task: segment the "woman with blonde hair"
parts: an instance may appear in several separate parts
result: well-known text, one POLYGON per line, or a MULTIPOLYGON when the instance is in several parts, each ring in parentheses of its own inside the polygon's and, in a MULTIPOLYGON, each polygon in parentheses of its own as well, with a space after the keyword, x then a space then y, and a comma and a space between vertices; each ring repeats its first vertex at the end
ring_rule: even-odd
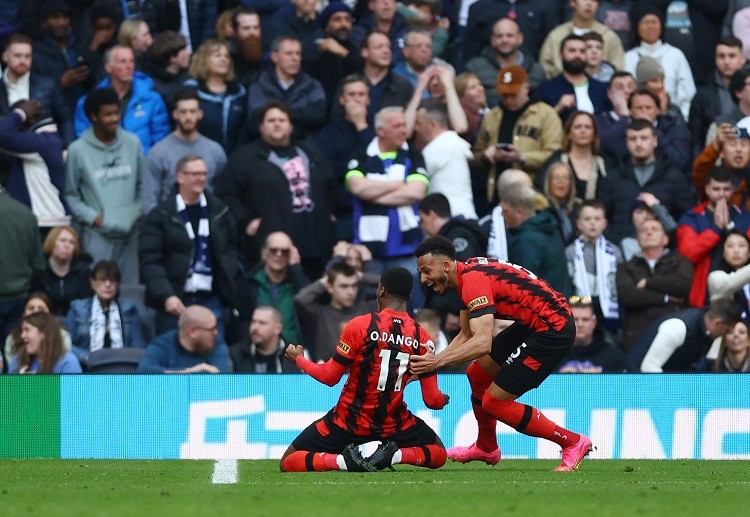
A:
POLYGON ((576 238, 576 222, 582 201, 577 195, 574 187, 575 179, 573 171, 569 165, 559 161, 550 164, 547 169, 543 192, 549 203, 549 208, 557 220, 561 236, 565 245, 569 244, 576 238))
POLYGON ((600 143, 598 127, 594 116, 589 113, 581 111, 575 111, 568 118, 563 127, 563 136, 560 150, 553 153, 541 167, 535 177, 535 188, 542 190, 545 183, 545 178, 550 165, 556 162, 561 162, 569 166, 574 174, 574 189, 578 197, 584 200, 596 198, 598 180, 606 176, 606 169, 603 158, 599 155, 600 143))
POLYGON ((137 59, 146 54, 153 42, 153 39, 147 23, 141 19, 137 18, 130 18, 123 21, 120 26, 118 34, 118 40, 121 45, 132 48, 137 59))
POLYGON ((22 324, 21 339, 23 346, 15 357, 11 360, 9 372, 15 374, 43 373, 50 374, 82 373, 81 366, 75 355, 64 348, 60 324, 56 317, 48 313, 42 312, 37 312, 25 316, 22 324))
POLYGON ((241 136, 245 133, 246 89, 235 78, 234 67, 227 42, 215 39, 209 39, 203 43, 193 55, 189 70, 190 78, 185 85, 196 89, 204 115, 199 124, 200 133, 218 142, 229 155, 241 140, 241 136))
POLYGON ((50 231, 44 241, 43 248, 44 253, 47 258, 47 267, 38 280, 37 288, 48 295, 55 309, 55 315, 63 317, 67 314, 71 300, 88 297, 92 293, 89 280, 90 258, 86 255, 81 255, 80 241, 77 231, 70 226, 57 226, 50 231))

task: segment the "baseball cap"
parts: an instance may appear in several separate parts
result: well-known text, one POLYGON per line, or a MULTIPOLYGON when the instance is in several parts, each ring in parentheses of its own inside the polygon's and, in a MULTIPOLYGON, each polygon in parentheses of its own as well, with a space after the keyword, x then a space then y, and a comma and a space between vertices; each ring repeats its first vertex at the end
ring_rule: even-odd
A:
POLYGON ((514 94, 518 93, 523 85, 527 82, 528 78, 526 71, 522 66, 516 65, 509 65, 502 68, 498 73, 497 77, 496 90, 498 94, 514 94))

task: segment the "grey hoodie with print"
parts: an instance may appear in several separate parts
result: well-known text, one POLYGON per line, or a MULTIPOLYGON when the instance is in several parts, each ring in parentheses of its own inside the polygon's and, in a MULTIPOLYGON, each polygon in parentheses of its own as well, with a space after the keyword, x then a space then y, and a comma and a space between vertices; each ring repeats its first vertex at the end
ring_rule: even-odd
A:
POLYGON ((93 133, 93 128, 89 128, 69 146, 66 164, 66 177, 65 192, 67 200, 75 217, 85 225, 108 239, 126 239, 135 229, 136 223, 142 214, 141 187, 144 163, 141 144, 137 136, 119 127, 113 143, 108 145, 99 140, 93 133), (99 227, 94 227, 93 223, 98 215, 103 215, 103 224, 99 227))

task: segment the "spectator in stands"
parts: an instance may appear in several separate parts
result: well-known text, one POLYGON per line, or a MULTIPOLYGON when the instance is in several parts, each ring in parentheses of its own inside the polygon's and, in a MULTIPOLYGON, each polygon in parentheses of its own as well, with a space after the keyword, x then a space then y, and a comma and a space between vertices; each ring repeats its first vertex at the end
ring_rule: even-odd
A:
POLYGON ((81 37, 82 41, 86 41, 94 59, 91 64, 93 69, 97 70, 97 75, 100 75, 99 71, 104 67, 106 52, 117 44, 117 32, 118 24, 121 20, 117 13, 117 6, 110 4, 102 3, 93 5, 88 12, 88 16, 90 24, 90 31, 87 37, 81 36, 81 32, 79 29, 79 37, 81 37))
POLYGON ((198 128, 201 133, 222 145, 226 153, 230 154, 243 140, 245 129, 247 89, 235 79, 234 69, 227 42, 210 39, 202 44, 195 53, 190 64, 189 73, 192 78, 185 82, 185 86, 195 88, 200 99, 200 103, 204 116, 201 120, 198 128))
POLYGON ((564 57, 557 54, 562 42, 571 35, 577 35, 582 36, 587 33, 593 31, 602 35, 604 58, 617 69, 622 69, 625 63, 623 46, 616 33, 594 19, 599 5, 599 0, 570 0, 573 11, 571 20, 556 27, 547 35, 539 54, 539 60, 548 79, 564 72, 564 57))
POLYGON ((141 9, 143 19, 148 23, 152 34, 157 34, 166 30, 172 30, 180 32, 188 41, 188 47, 191 51, 199 47, 203 42, 212 37, 215 27, 218 13, 217 0, 182 0, 176 3, 169 0, 144 0, 141 9))
POLYGON ((70 209, 64 197, 65 168, 63 142, 58 134, 56 126, 51 118, 42 118, 44 107, 37 100, 21 100, 12 105, 12 109, 0 122, 0 155, 5 155, 9 162, 8 190, 14 198, 30 207, 37 219, 37 223, 43 236, 53 227, 70 223, 70 209))
POLYGON ((549 209, 555 217, 562 241, 564 245, 571 244, 578 234, 576 227, 580 207, 583 202, 576 194, 575 188, 575 176, 570 166, 561 162, 553 162, 548 169, 542 190, 549 204, 549 209))
POLYGON ((683 373, 694 371, 715 339, 727 334, 741 318, 739 310, 733 300, 717 300, 710 303, 707 309, 693 307, 669 315, 653 323, 628 353, 629 371, 648 373, 676 372, 683 373))
MULTIPOLYGON (((386 268, 395 265, 402 265, 414 274, 415 288, 419 285, 416 267, 412 254, 421 240, 416 204, 424 197, 429 183, 421 153, 411 150, 406 143, 406 122, 402 107, 388 107, 380 110, 375 119, 375 131, 377 136, 372 140, 363 153, 357 153, 349 163, 349 171, 346 176, 346 184, 354 199, 354 242, 364 244, 369 248, 382 271, 386 268)), ((423 301, 412 292, 412 303, 418 308, 423 301)))
POLYGON ((732 110, 716 117, 709 127, 707 132, 705 145, 709 145, 716 137, 716 133, 719 126, 723 124, 737 125, 739 121, 750 115, 750 89, 747 82, 750 77, 750 68, 740 68, 731 78, 729 85, 730 91, 732 98, 736 105, 732 110))
POLYGON ((656 129, 651 122, 643 119, 634 119, 628 123, 625 133, 627 141, 628 156, 618 161, 614 160, 607 166, 607 176, 600 181, 597 197, 604 204, 609 224, 605 235, 611 242, 618 242, 635 231, 632 225, 629 208, 633 200, 642 192, 647 192, 655 196, 659 203, 666 207, 672 217, 677 219, 689 209, 693 201, 692 190, 683 172, 676 168, 665 157, 656 154, 658 140, 656 129))
MULTIPOLYGON (((404 107, 413 95, 413 87, 407 79, 390 71, 393 59, 392 43, 387 33, 378 29, 371 29, 363 35, 360 52, 363 60, 363 74, 369 82, 370 88, 370 97, 371 101, 368 107, 368 120, 373 121, 376 113, 385 107, 396 106, 404 107)), ((372 0, 376 2, 388 2, 393 0, 372 0)))
POLYGON ((249 126, 253 131, 262 121, 265 106, 271 101, 283 102, 290 110, 291 122, 294 126, 295 137, 301 139, 312 137, 325 122, 327 102, 322 85, 301 69, 301 45, 299 40, 290 36, 278 36, 271 45, 271 54, 272 68, 261 73, 259 79, 248 88, 248 108, 249 126))
POLYGON ((658 107, 658 114, 666 117, 681 125, 686 125, 685 119, 679 107, 672 102, 664 87, 664 70, 656 59, 649 56, 642 56, 636 66, 636 80, 638 87, 646 87, 652 90, 657 96, 659 100, 658 107))
POLYGON ((39 14, 39 20, 43 35, 41 40, 34 42, 32 66, 32 71, 40 76, 49 78, 58 83, 65 98, 70 112, 74 108, 78 99, 83 95, 88 92, 98 79, 95 75, 97 71, 91 68, 94 64, 95 58, 91 52, 73 38, 70 29, 71 23, 69 6, 65 0, 47 0, 41 7, 39 14))
MULTIPOLYGON (((434 58, 432 54, 433 44, 432 35, 425 28, 419 27, 412 27, 404 36, 402 52, 404 56, 404 60, 397 63, 392 70, 396 73, 408 79, 413 86, 417 87, 418 77, 432 65, 451 66, 446 62, 439 58, 434 58)), ((429 94, 425 89, 422 94, 422 98, 427 98, 429 94)))
POLYGON ((625 135, 626 129, 631 121, 637 119, 644 119, 653 125, 658 141, 658 153, 669 159, 672 164, 685 174, 689 170, 692 156, 691 151, 691 134, 685 125, 671 117, 660 114, 660 100, 656 93, 648 87, 638 87, 630 96, 628 103, 630 117, 621 117, 616 121, 608 124, 612 119, 607 120, 600 129, 603 152, 613 159, 623 159, 628 153, 625 135))
POLYGON ((298 40, 301 45, 301 68, 310 75, 317 65, 321 53, 320 46, 324 36, 324 32, 318 19, 317 0, 290 0, 294 5, 294 10, 285 15, 274 28, 273 37, 288 36, 298 40))
POLYGON ((264 56, 260 17, 257 11, 241 6, 234 9, 231 15, 231 25, 233 32, 232 37, 222 37, 217 34, 218 39, 227 41, 235 71, 236 79, 247 89, 258 77, 264 56))
POLYGON ((370 103, 370 88, 368 80, 359 74, 353 74, 345 77, 341 82, 337 101, 344 113, 340 116, 334 116, 328 124, 321 129, 316 138, 317 147, 330 166, 334 175, 336 194, 332 212, 336 219, 336 239, 350 241, 353 237, 352 220, 352 196, 345 186, 344 178, 348 168, 348 163, 353 149, 365 148, 375 136, 374 128, 368 117, 368 107, 370 103))
POLYGON ((573 243, 564 248, 569 273, 573 281, 573 292, 580 297, 590 299, 598 319, 603 327, 612 334, 616 333, 619 327, 619 314, 617 292, 615 278, 618 267, 623 261, 622 253, 618 246, 605 238, 603 234, 607 224, 604 207, 600 201, 595 199, 583 201, 579 209, 576 224, 580 234, 573 243))
POLYGON ((671 237, 674 233, 677 227, 677 223, 665 207, 659 203, 657 198, 648 192, 641 192, 630 205, 631 220, 634 232, 620 241, 619 245, 622 251, 625 261, 629 260, 634 256, 641 251, 637 238, 641 225, 646 221, 652 219, 656 219, 661 222, 664 232, 671 237))
POLYGON ((211 310, 197 305, 193 305, 186 308, 179 319, 178 328, 154 338, 148 345, 136 373, 231 373, 231 366, 228 348, 226 342, 218 336, 216 317, 211 310))
POLYGON ((298 248, 307 275, 314 279, 321 275, 335 238, 331 210, 334 191, 333 176, 327 164, 315 148, 293 138, 292 111, 279 101, 270 101, 261 112, 261 139, 238 149, 231 157, 222 173, 217 176, 215 183, 215 194, 226 201, 237 220, 241 233, 245 238, 245 257, 250 264, 257 261, 259 248, 269 234, 280 230, 290 236, 298 248))
POLYGON ((285 341, 291 343, 299 343, 301 339, 294 307, 294 297, 299 291, 310 283, 301 265, 299 252, 288 235, 282 232, 273 232, 267 236, 261 255, 261 260, 253 270, 249 271, 247 278, 250 290, 249 296, 250 314, 259 305, 271 305, 281 312, 283 327, 282 335, 285 341))
POLYGON ((23 312, 24 305, 32 286, 32 279, 44 270, 45 264, 36 218, 28 207, 13 199, 7 191, 0 184, 0 242, 5 243, 0 249, 0 308, 0 343, 9 334, 23 312))
MULTIPOLYGON (((407 123, 407 134, 410 138, 414 131, 417 117, 417 112, 422 102, 434 100, 445 106, 448 127, 460 135, 468 135, 468 123, 466 115, 454 86, 454 72, 452 66, 447 65, 432 65, 419 75, 418 81, 411 98, 405 110, 405 115, 407 123), (422 93, 427 94, 424 99, 422 93)), ((411 144, 418 150, 422 150, 427 143, 421 134, 417 133, 411 144)))
POLYGON ((637 86, 634 76, 628 72, 622 71, 616 71, 608 83, 607 96, 613 109, 604 113, 598 113, 595 117, 599 131, 602 131, 616 123, 622 118, 628 118, 630 114, 628 104, 630 96, 635 90, 637 86))
POLYGON ((179 160, 188 154, 201 156, 206 166, 207 176, 206 188, 210 193, 212 179, 226 166, 227 154, 219 143, 199 133, 199 126, 204 114, 201 108, 199 95, 195 90, 183 89, 175 98, 175 106, 171 116, 175 122, 175 130, 151 148, 146 159, 146 167, 143 186, 143 200, 144 212, 147 213, 156 206, 167 199, 174 192, 176 166, 179 160))
POLYGON ((5 68, 0 81, 0 114, 7 115, 12 105, 21 100, 33 99, 43 105, 46 117, 52 117, 57 126, 58 131, 66 146, 75 138, 73 128, 71 108, 63 95, 63 92, 55 80, 32 69, 32 40, 23 34, 13 34, 5 42, 5 47, 2 58, 5 68))
POLYGON ((606 176, 606 168, 604 160, 599 154, 600 150, 599 130, 594 116, 587 112, 575 111, 568 117, 563 127, 563 135, 560 149, 553 152, 534 177, 534 184, 537 190, 543 191, 551 164, 561 162, 569 167, 574 172, 574 182, 573 186, 574 196, 583 199, 591 199, 595 198, 599 181, 606 176))
POLYGON ((716 265, 708 275, 708 287, 709 297, 711 301, 718 299, 731 299, 736 301, 743 314, 743 321, 750 319, 750 270, 750 238, 744 233, 732 229, 722 237, 721 249, 722 253, 716 265))
POLYGON ((609 110, 611 106, 607 97, 605 84, 586 75, 586 42, 583 37, 572 34, 565 37, 560 44, 559 58, 563 67, 561 73, 548 79, 540 84, 537 90, 540 99, 553 107, 563 121, 567 120, 571 113, 576 110, 596 114, 609 110))
POLYGON ((706 138, 709 125, 719 116, 733 111, 736 107, 730 88, 731 79, 734 74, 746 65, 747 60, 743 53, 743 46, 741 41, 733 36, 723 36, 715 49, 715 70, 706 84, 699 86, 691 104, 688 123, 692 136, 696 153, 703 148, 706 138))
MULTIPOLYGON (((23 318, 12 333, 7 336, 2 350, 0 350, 4 359, 0 371, 6 372, 8 365, 24 346, 21 336, 23 328, 23 318)), ((29 315, 40 312, 53 314, 53 306, 49 296, 42 292, 32 292, 25 304, 22 316, 24 318, 29 315)), ((70 333, 65 328, 61 328, 63 346, 66 351, 70 351, 72 346, 70 333)))
POLYGON ((139 247, 141 278, 146 288, 146 302, 156 310, 155 331, 157 335, 175 329, 180 316, 188 305, 200 305, 212 310, 216 316, 219 336, 224 338, 225 320, 224 313, 227 308, 234 309, 238 307, 237 291, 241 282, 235 222, 226 205, 219 199, 206 191, 208 173, 206 163, 200 155, 186 154, 175 165, 177 187, 175 196, 167 198, 149 212, 140 226, 139 247))
POLYGON ((586 74, 595 79, 603 83, 608 83, 617 70, 611 62, 604 60, 604 41, 601 35, 597 32, 592 31, 582 35, 587 44, 586 57, 586 74))
MULTIPOLYGON (((454 81, 456 92, 462 107, 467 118, 468 128, 465 139, 473 145, 476 140, 483 118, 490 110, 488 103, 488 93, 477 75, 471 72, 465 72, 456 76, 454 81)), ((495 77, 493 84, 497 81, 495 77)))
POLYGON ((55 315, 62 317, 66 317, 72 300, 88 297, 92 294, 89 278, 90 274, 90 258, 85 254, 81 255, 81 248, 78 234, 75 229, 69 226, 57 226, 50 231, 44 241, 43 250, 47 260, 47 267, 35 282, 38 288, 44 292, 50 299, 55 315))
POLYGON ((184 84, 189 78, 188 70, 192 53, 188 50, 184 36, 174 31, 166 31, 156 35, 153 43, 150 47, 148 53, 143 60, 142 71, 150 76, 154 82, 153 90, 161 95, 167 110, 171 113, 174 108, 176 95, 184 88, 184 84))
POLYGON ((555 373, 621 373, 625 371, 627 364, 625 355, 621 349, 607 339, 598 322, 591 299, 574 295, 569 300, 575 323, 576 332, 573 346, 566 357, 561 361, 555 373))
POLYGON ((683 115, 684 119, 688 119, 691 100, 697 91, 690 66, 683 52, 677 48, 662 40, 664 24, 663 15, 659 8, 649 2, 642 2, 635 3, 631 11, 631 20, 640 44, 628 51, 625 55, 625 64, 624 69, 632 74, 636 73, 637 64, 641 57, 648 56, 655 58, 664 70, 664 87, 671 101, 679 107, 683 115))
POLYGON ((395 0, 368 0, 367 5, 367 11, 360 16, 356 22, 354 29, 353 39, 355 44, 364 47, 364 43, 367 39, 367 33, 373 29, 377 29, 387 36, 389 40, 394 53, 393 58, 394 64, 403 60, 403 56, 401 52, 401 42, 408 28, 407 19, 396 11, 396 4, 395 0))
POLYGON ((333 1, 320 14, 319 20, 324 32, 323 41, 319 43, 320 55, 316 65, 309 73, 321 83, 326 94, 329 109, 336 100, 339 86, 347 75, 361 72, 363 64, 359 49, 352 41, 353 27, 352 10, 345 2, 333 1))
POLYGON ((431 193, 419 202, 418 206, 421 229, 430 237, 440 235, 450 239, 456 250, 457 260, 465 260, 469 258, 483 255, 486 248, 486 236, 475 220, 467 219, 460 215, 453 216, 449 201, 446 195, 439 193, 431 193))
POLYGON ((25 316, 22 326, 21 339, 24 345, 18 352, 9 365, 9 373, 22 374, 42 373, 55 374, 82 373, 81 367, 78 360, 74 354, 64 348, 60 323, 53 315, 43 312, 39 312, 25 316))
POLYGON ((537 194, 532 188, 520 184, 511 186, 503 193, 501 198, 502 214, 507 231, 508 245, 508 261, 526 268, 547 281, 550 286, 565 296, 572 295, 572 285, 566 264, 563 245, 554 216, 548 210, 536 212, 537 194))
MULTIPOLYGON (((330 267, 325 276, 301 289, 294 298, 296 312, 299 319, 305 347, 315 360, 324 362, 334 356, 335 349, 342 329, 353 317, 371 312, 375 304, 373 300, 358 300, 359 287, 364 279, 356 269, 346 263, 337 263, 330 267)), ((375 281, 374 288, 378 287, 375 281)), ((368 287, 373 287, 371 282, 368 287)))
POLYGON ((357 303, 364 300, 373 301, 376 299, 376 292, 377 284, 380 278, 378 266, 374 264, 372 254, 368 248, 361 244, 354 244, 344 241, 338 241, 333 248, 331 258, 326 266, 326 274, 334 264, 345 263, 355 269, 360 280, 357 295, 357 303))
MULTIPOLYGON (((165 105, 160 95, 152 90, 153 81, 142 72, 136 71, 133 51, 128 47, 116 45, 105 53, 105 70, 108 76, 98 84, 96 88, 111 88, 118 96, 118 110, 122 113, 120 122, 124 129, 135 134, 139 138, 144 153, 148 153, 149 148, 169 133, 169 123, 165 105), (126 105, 119 109, 121 104, 126 105)), ((75 130, 79 138, 93 123, 85 109, 85 103, 88 96, 79 98, 75 115, 75 130)))
POLYGON ((483 47, 490 39, 494 24, 501 18, 514 19, 519 25, 521 31, 524 35, 524 48, 533 56, 538 56, 545 37, 560 23, 560 11, 558 3, 553 0, 538 0, 531 2, 512 2, 496 0, 479 0, 474 3, 462 2, 461 10, 468 9, 468 13, 464 13, 465 18, 463 24, 466 25, 464 47, 464 58, 467 62, 475 56, 480 54, 483 47))
POLYGON ((150 32, 148 24, 140 18, 129 18, 122 21, 119 28, 117 37, 119 44, 133 49, 137 63, 143 59, 148 52, 154 40, 150 32))
POLYGON ((695 269, 695 276, 689 296, 689 302, 692 307, 703 308, 708 300, 707 281, 712 264, 716 264, 721 252, 720 242, 723 235, 732 230, 750 234, 750 215, 731 202, 735 188, 731 172, 724 168, 715 168, 710 174, 705 189, 707 200, 689 210, 678 220, 677 237, 677 246, 680 253, 691 261, 695 269))
POLYGON ((493 25, 488 46, 484 47, 479 55, 471 59, 466 65, 466 69, 478 76, 487 93, 487 99, 489 106, 496 106, 500 99, 496 92, 498 73, 503 67, 510 65, 518 65, 523 67, 527 74, 529 84, 533 89, 545 79, 543 70, 531 53, 522 48, 524 41, 524 36, 518 23, 514 20, 506 18, 501 18, 493 25))
POLYGON ((142 322, 136 306, 132 301, 119 297, 119 288, 121 280, 120 271, 116 262, 103 259, 95 264, 90 275, 90 283, 95 295, 86 298, 72 301, 64 324, 70 332, 73 346, 72 350, 81 362, 85 364, 90 353, 105 348, 121 348, 125 347, 144 348, 146 344, 143 338, 142 322))
POLYGON ((422 151, 428 176, 430 180, 430 191, 434 194, 443 194, 447 196, 450 204, 450 212, 456 216, 474 220, 478 218, 474 206, 468 161, 473 158, 470 145, 454 131, 449 129, 447 110, 441 102, 435 99, 430 99, 424 103, 417 113, 416 128, 418 133, 427 144, 422 151))
MULTIPOLYGON (((281 336, 283 326, 281 313, 275 307, 268 305, 263 305, 256 308, 253 313, 248 335, 241 341, 230 346, 229 351, 234 373, 264 374, 269 373, 302 373, 292 362, 283 360, 287 344, 281 336)), ((335 342, 338 343, 338 333, 335 338, 335 342)))
POLYGON ((473 148, 475 160, 481 164, 483 173, 487 175, 487 186, 486 191, 488 203, 494 200, 496 178, 507 168, 520 168, 533 176, 552 153, 560 148, 562 133, 562 125, 555 111, 543 102, 530 99, 530 87, 526 73, 522 66, 510 65, 501 69, 498 75, 497 91, 501 98, 500 104, 489 112, 483 119, 479 134, 473 148))
POLYGON ((105 259, 118 261, 125 285, 138 284, 136 224, 142 214, 142 203, 140 193, 143 170, 143 160, 140 141, 136 135, 120 128, 120 100, 116 92, 108 87, 94 90, 86 99, 83 109, 93 124, 70 146, 66 164, 66 183, 65 194, 74 216, 83 226, 82 247, 96 261, 105 259))
POLYGON ((744 321, 740 321, 722 338, 717 357, 710 371, 721 373, 750 373, 750 349, 749 328, 748 323, 744 321))
POLYGON ((728 169, 731 173, 736 187, 732 199, 732 203, 747 209, 747 179, 750 175, 748 170, 750 163, 750 135, 747 130, 750 125, 750 119, 739 121, 737 126, 733 126, 727 123, 723 123, 719 126, 714 140, 706 146, 693 162, 692 180, 700 201, 706 201, 705 189, 708 175, 717 165, 728 169))
POLYGON ((651 323, 665 315, 688 308, 687 298, 693 278, 693 267, 689 260, 667 247, 669 239, 660 220, 654 218, 643 221, 638 230, 637 238, 640 251, 626 262, 619 264, 617 272, 616 281, 623 333, 621 346, 626 352, 632 348, 651 323))

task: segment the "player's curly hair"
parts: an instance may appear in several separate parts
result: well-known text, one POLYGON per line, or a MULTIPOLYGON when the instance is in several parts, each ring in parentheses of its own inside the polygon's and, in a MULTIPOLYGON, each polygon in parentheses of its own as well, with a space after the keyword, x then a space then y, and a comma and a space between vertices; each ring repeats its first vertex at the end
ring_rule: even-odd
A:
POLYGON ((415 255, 417 258, 428 254, 445 256, 452 260, 456 260, 456 251, 451 241, 445 237, 441 236, 436 236, 425 239, 415 250, 415 255))

